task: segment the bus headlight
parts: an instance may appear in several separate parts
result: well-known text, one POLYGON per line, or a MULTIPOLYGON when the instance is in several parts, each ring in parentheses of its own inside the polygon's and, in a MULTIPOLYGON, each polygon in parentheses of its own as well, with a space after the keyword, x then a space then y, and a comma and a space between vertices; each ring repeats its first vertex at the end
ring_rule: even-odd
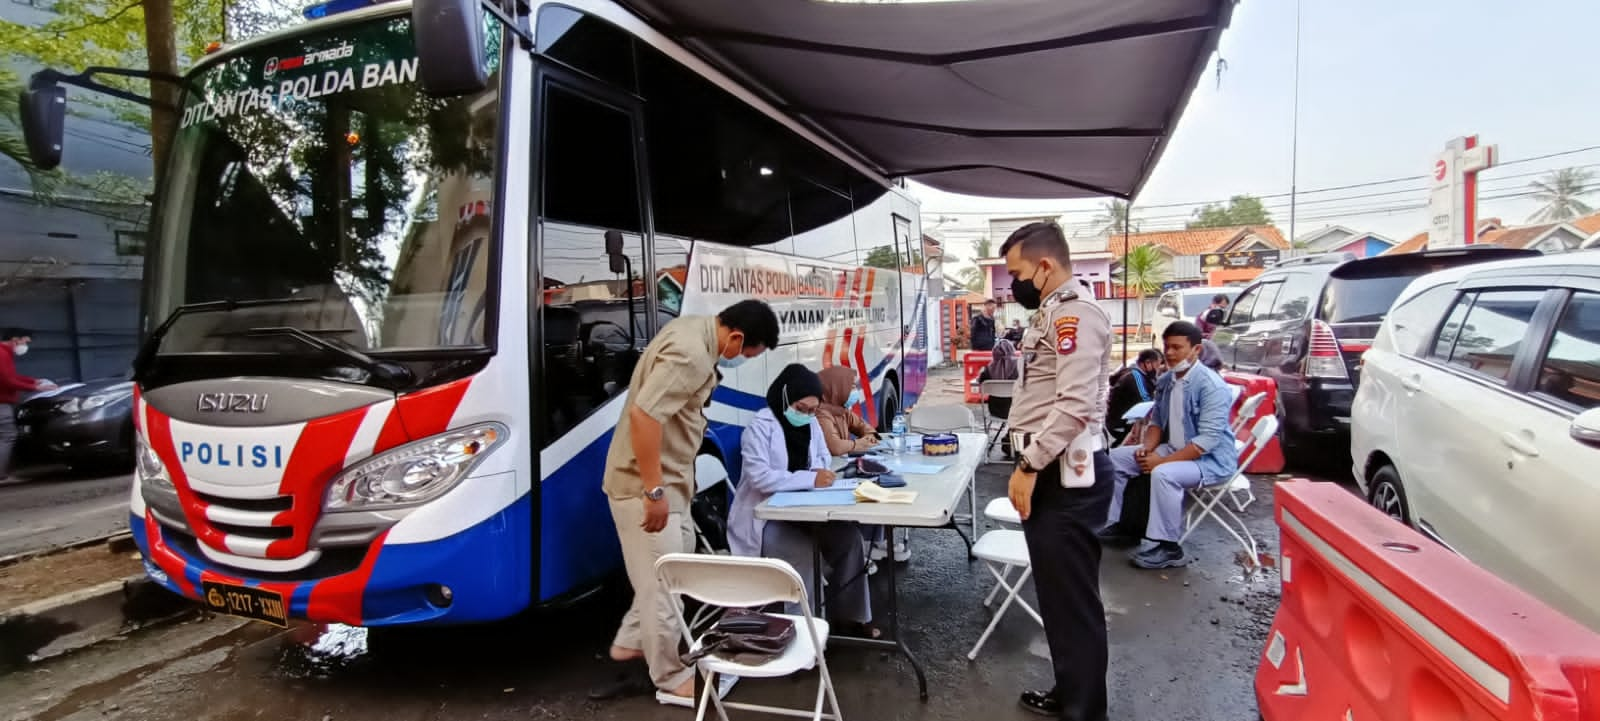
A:
POLYGON ((181 508, 178 495, 170 476, 159 456, 140 435, 137 440, 135 453, 141 494, 147 504, 168 512, 181 508))
POLYGON ((506 427, 497 423, 486 423, 448 432, 384 452, 350 467, 335 477, 330 484, 325 502, 327 511, 362 510, 414 505, 426 502, 443 494, 455 486, 494 449, 503 444, 508 435, 506 427))

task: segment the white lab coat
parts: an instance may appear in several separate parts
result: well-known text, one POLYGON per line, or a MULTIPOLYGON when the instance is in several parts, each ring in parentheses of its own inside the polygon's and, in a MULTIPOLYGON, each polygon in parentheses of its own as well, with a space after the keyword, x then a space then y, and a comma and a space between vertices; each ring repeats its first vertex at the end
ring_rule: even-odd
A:
MULTIPOLYGON (((756 517, 755 508, 777 492, 814 489, 816 474, 813 470, 788 471, 788 455, 780 424, 786 422, 776 418, 770 409, 762 408, 743 432, 741 443, 741 475, 729 514, 727 534, 729 549, 733 555, 762 557, 762 542, 766 521, 756 517)), ((831 461, 821 427, 813 417, 811 426, 808 469, 830 469, 831 461)))

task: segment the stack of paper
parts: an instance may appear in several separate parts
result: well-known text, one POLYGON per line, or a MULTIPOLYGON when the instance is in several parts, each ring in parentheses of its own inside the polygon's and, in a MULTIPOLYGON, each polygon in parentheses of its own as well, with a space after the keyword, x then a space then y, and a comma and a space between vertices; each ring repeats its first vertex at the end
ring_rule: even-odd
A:
POLYGON ((918 492, 906 490, 892 490, 883 488, 874 482, 868 481, 859 485, 854 492, 855 499, 859 502, 867 502, 909 504, 914 502, 918 492))

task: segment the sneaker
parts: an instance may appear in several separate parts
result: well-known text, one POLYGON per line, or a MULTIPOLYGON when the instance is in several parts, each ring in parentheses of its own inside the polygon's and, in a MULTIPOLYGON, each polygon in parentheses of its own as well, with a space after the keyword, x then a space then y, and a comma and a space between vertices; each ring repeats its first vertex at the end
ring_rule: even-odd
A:
POLYGON ((870 550, 869 559, 875 562, 885 560, 889 555, 887 543, 883 540, 878 540, 873 542, 870 550))
POLYGON ((1135 567, 1154 570, 1154 569, 1175 568, 1188 565, 1191 559, 1187 556, 1183 548, 1177 544, 1161 543, 1152 548, 1135 553, 1130 560, 1135 567))
POLYGON ((1096 533, 1098 540, 1106 545, 1121 546, 1132 546, 1138 538, 1133 534, 1127 533, 1119 524, 1110 524, 1096 533))

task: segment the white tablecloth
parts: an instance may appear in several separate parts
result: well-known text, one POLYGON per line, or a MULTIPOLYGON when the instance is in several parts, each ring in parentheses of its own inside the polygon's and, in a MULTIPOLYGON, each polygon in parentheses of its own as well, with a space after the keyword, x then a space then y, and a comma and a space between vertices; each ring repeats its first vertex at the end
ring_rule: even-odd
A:
POLYGON ((909 453, 893 458, 911 464, 949 463, 938 472, 931 474, 901 473, 907 484, 902 490, 916 491, 916 500, 909 504, 894 504, 859 502, 851 505, 776 507, 765 501, 755 509, 760 519, 815 523, 841 521, 901 527, 941 527, 947 525, 982 460, 987 440, 982 433, 960 433, 959 438, 960 451, 953 462, 947 457, 931 458, 909 453))

